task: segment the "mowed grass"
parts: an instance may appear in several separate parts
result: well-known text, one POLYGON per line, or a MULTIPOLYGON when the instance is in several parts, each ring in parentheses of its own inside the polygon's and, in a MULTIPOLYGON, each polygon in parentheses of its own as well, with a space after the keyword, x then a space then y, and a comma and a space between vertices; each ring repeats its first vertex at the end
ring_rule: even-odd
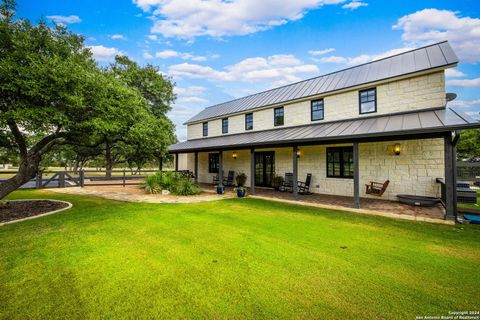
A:
POLYGON ((116 202, 92 197, 50 194, 45 191, 24 191, 14 193, 10 198, 53 198, 72 202, 75 206, 71 210, 38 219, 0 227, 0 319, 112 319, 196 318, 213 319, 227 318, 382 319, 414 319, 415 315, 438 315, 461 310, 478 310, 480 305, 480 228, 473 226, 451 226, 405 221, 249 199, 234 199, 198 204, 149 204, 116 202))

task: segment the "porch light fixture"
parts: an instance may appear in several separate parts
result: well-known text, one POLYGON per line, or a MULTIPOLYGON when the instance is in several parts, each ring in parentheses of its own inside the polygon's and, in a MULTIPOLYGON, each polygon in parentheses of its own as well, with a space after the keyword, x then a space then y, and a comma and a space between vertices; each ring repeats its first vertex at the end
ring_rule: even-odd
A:
POLYGON ((234 151, 232 154, 232 157, 235 161, 237 158, 237 153, 234 151))
POLYGON ((300 159, 301 154, 300 149, 297 149, 296 154, 298 159, 299 157, 300 159))
POLYGON ((401 147, 399 143, 395 144, 393 148, 394 154, 398 156, 399 154, 400 156, 401 148, 401 147))

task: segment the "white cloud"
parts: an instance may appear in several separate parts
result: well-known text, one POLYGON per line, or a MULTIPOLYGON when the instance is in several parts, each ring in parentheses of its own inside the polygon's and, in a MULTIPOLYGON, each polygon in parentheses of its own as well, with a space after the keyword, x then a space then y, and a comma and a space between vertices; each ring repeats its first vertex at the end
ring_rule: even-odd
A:
POLYGON ((449 107, 450 106, 461 108, 465 108, 480 107, 480 99, 476 99, 474 100, 454 100, 448 103, 449 107))
POLYGON ((405 47, 403 48, 399 48, 388 50, 384 52, 377 54, 364 54, 353 57, 334 56, 330 56, 319 58, 313 58, 314 61, 321 63, 335 63, 346 64, 352 66, 361 64, 380 59, 401 53, 407 51, 414 49, 409 47, 405 47))
POLYGON ((58 24, 69 24, 80 23, 82 20, 76 15, 65 16, 57 15, 53 15, 51 16, 47 16, 47 19, 51 20, 58 24))
POLYGON ((96 45, 92 46, 86 46, 89 48, 93 55, 94 59, 100 62, 106 62, 113 61, 116 55, 123 55, 124 53, 116 48, 106 47, 102 45, 96 45))
POLYGON ((464 73, 455 68, 445 69, 445 76, 448 78, 458 78, 466 76, 464 73))
POLYGON ((111 39, 118 40, 124 40, 126 39, 124 35, 119 34, 115 34, 111 36, 111 39))
POLYGON ((312 50, 308 51, 308 53, 315 56, 322 55, 332 52, 336 51, 335 50, 335 48, 326 48, 328 49, 318 50, 312 50))
POLYGON ((150 35, 146 36, 149 37, 147 38, 153 41, 157 41, 158 40, 158 36, 156 35, 150 35))
POLYGON ((191 86, 187 87, 176 87, 174 88, 174 92, 177 96, 176 104, 180 104, 184 103, 191 104, 204 104, 208 102, 208 100, 200 96, 204 95, 206 88, 201 86, 191 86))
POLYGON ((480 87, 480 78, 475 78, 473 79, 463 79, 449 80, 447 81, 447 85, 451 86, 460 87, 480 87))
POLYGON ((188 53, 186 53, 178 52, 174 50, 164 50, 162 51, 156 52, 155 56, 158 58, 164 59, 175 58, 180 58, 185 60, 200 61, 205 61, 208 59, 204 56, 199 56, 188 53))
POLYGON ((358 8, 368 6, 368 4, 364 2, 360 1, 358 1, 354 0, 347 4, 344 4, 342 7, 342 8, 352 10, 352 11, 358 9, 358 8))
POLYGON ((189 0, 185 1, 165 0, 132 0, 136 5, 146 11, 154 10, 153 15, 157 17, 151 30, 152 33, 159 33, 166 37, 174 37, 190 39, 199 36, 205 36, 218 37, 238 35, 245 35, 265 30, 300 19, 310 10, 318 8, 324 5, 339 4, 346 0, 299 0, 293 1, 285 0, 281 1, 277 0, 241 0, 231 1, 209 0, 189 0))
POLYGON ((392 28, 403 31, 402 38, 408 45, 418 46, 440 41, 448 40, 461 60, 464 62, 473 63, 480 62, 480 18, 462 17, 459 12, 455 11, 432 9, 424 9, 414 13, 401 17, 392 28))
POLYGON ((207 66, 185 63, 170 66, 169 70, 169 74, 175 77, 186 78, 198 78, 216 81, 264 82, 269 83, 271 87, 279 86, 301 80, 300 74, 318 74, 319 70, 317 66, 304 63, 291 55, 273 55, 266 58, 260 57, 248 58, 241 61, 236 64, 224 67, 223 70, 217 70, 207 66))
POLYGON ((143 52, 143 58, 146 59, 153 59, 154 57, 148 52, 143 52))

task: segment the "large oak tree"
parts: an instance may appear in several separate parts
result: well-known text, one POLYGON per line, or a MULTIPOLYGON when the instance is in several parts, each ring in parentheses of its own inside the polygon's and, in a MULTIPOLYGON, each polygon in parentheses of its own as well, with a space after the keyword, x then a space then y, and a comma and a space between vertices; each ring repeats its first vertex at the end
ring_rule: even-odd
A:
POLYGON ((37 26, 24 19, 14 19, 14 1, 5 0, 0 3, 0 141, 2 148, 15 151, 19 157, 19 171, 13 178, 0 182, 0 200, 37 175, 41 159, 59 145, 81 145, 88 141, 98 141, 100 137, 115 135, 127 126, 133 127, 138 123, 150 122, 156 117, 149 102, 143 97, 141 92, 110 71, 101 69, 96 64, 90 51, 84 46, 83 38, 70 32, 62 26, 51 28, 42 21, 37 26))

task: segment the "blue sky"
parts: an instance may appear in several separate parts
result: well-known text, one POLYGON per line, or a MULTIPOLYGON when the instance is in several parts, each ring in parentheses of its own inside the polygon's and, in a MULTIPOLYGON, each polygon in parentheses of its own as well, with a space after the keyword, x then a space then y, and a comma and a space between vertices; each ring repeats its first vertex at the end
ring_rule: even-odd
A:
POLYGON ((186 139, 186 131, 182 123, 205 107, 249 94, 341 69, 429 43, 449 40, 461 61, 458 67, 447 72, 447 91, 458 93, 458 99, 451 103, 479 119, 480 104, 480 1, 436 1, 314 0, 118 0, 41 0, 18 0, 17 15, 33 22, 43 19, 67 25, 72 31, 82 34, 100 64, 108 64, 116 54, 125 54, 141 64, 152 63, 175 81, 178 98, 170 115, 177 126, 177 135, 180 140, 186 139))

